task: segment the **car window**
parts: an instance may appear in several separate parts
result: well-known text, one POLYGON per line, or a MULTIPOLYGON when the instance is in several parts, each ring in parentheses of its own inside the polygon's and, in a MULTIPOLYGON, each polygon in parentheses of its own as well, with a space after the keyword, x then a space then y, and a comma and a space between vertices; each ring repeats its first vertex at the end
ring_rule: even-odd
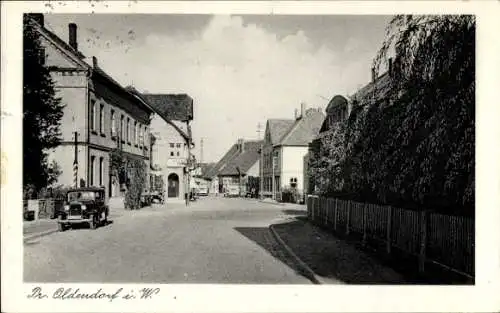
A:
POLYGON ((95 200, 97 194, 91 191, 87 191, 85 192, 72 192, 68 193, 68 201, 72 201, 91 200, 95 200))

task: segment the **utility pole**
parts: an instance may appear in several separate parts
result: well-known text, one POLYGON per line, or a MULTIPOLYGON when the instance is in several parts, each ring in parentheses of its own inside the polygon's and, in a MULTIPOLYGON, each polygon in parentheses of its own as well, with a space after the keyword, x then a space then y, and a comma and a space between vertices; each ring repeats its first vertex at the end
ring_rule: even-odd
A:
POLYGON ((74 183, 74 187, 77 188, 78 188, 78 132, 75 131, 74 134, 74 161, 73 165, 74 183))

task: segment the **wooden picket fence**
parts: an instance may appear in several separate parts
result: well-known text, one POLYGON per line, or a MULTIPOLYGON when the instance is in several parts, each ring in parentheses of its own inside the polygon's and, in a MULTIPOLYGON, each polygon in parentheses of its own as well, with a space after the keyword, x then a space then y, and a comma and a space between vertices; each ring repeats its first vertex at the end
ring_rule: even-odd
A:
POLYGON ((419 272, 425 272, 425 263, 430 262, 441 266, 472 279, 475 275, 474 254, 475 222, 473 218, 457 216, 450 216, 428 211, 415 211, 398 208, 316 196, 307 196, 307 210, 309 219, 314 222, 327 227, 338 233, 359 235, 364 244, 368 240, 382 243, 387 253, 396 248, 414 256, 418 257, 419 272))

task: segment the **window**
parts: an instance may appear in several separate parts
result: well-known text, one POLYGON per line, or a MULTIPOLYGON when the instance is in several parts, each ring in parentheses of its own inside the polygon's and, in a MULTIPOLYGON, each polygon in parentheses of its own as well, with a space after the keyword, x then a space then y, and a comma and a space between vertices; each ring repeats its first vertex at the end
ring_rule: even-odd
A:
POLYGON ((177 143, 176 146, 177 148, 181 148, 181 144, 179 143, 177 143))
POLYGON ((116 134, 116 126, 115 115, 115 111, 113 110, 111 110, 111 136, 115 136, 116 134))
POLYGON ((90 120, 91 126, 91 130, 94 131, 96 130, 96 122, 95 117, 96 105, 95 100, 92 100, 91 103, 91 110, 90 114, 91 114, 90 120))
POLYGON ((130 145, 130 118, 127 118, 126 131, 126 140, 130 145))
POLYGON ((140 145, 142 148, 144 141, 144 136, 142 127, 139 124, 140 139, 140 145))
POLYGON ((177 152, 177 156, 180 156, 180 152, 178 150, 177 152))
POLYGON ((39 61, 41 65, 45 65, 46 61, 46 57, 45 48, 41 47, 40 48, 38 52, 39 54, 39 61))
POLYGON ((100 107, 100 113, 99 111, 100 117, 99 115, 100 119, 100 122, 99 127, 100 125, 99 129, 101 134, 104 134, 104 104, 101 104, 100 107))
POLYGON ((104 158, 102 157, 100 157, 99 164, 99 186, 103 186, 104 168, 103 163, 104 165, 104 158))
POLYGON ((121 132, 120 130, 121 135, 121 139, 123 142, 125 138, 125 134, 124 115, 121 115, 121 132))
POLYGON ((175 146, 175 144, 174 143, 170 143, 170 148, 174 148, 175 146))
POLYGON ((95 156, 91 156, 90 173, 90 186, 92 186, 94 185, 94 181, 95 165, 95 156))
POLYGON ((138 145, 139 137, 138 128, 138 124, 136 121, 134 124, 134 144, 137 145, 138 145))
POLYGON ((174 156, 174 152, 172 150, 170 153, 170 156, 174 156))

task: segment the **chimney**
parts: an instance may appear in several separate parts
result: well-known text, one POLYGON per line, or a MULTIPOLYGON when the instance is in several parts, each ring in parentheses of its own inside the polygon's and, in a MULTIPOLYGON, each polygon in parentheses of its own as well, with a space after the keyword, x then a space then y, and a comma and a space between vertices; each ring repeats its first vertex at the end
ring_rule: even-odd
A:
POLYGON ((298 109, 295 109, 295 119, 298 119, 299 115, 298 117, 298 109))
POLYGON ((392 77, 393 67, 393 65, 392 58, 389 58, 388 63, 388 71, 389 77, 392 77))
POLYGON ((93 68, 97 68, 98 66, 98 60, 94 55, 92 58, 93 64, 93 68))
POLYGON ((44 26, 44 15, 40 13, 31 13, 29 14, 28 14, 30 18, 34 20, 39 24, 42 26, 44 26))
POLYGON ((239 140, 238 138, 238 148, 240 152, 243 152, 244 150, 244 140, 240 138, 239 140))
POLYGON ((305 117, 306 105, 303 101, 301 104, 301 117, 305 117))
POLYGON ((74 49, 78 51, 77 36, 77 26, 75 23, 71 23, 68 25, 69 33, 69 45, 74 49))
POLYGON ((376 68, 373 68, 371 69, 372 73, 372 82, 374 82, 376 78, 375 69, 376 68))

